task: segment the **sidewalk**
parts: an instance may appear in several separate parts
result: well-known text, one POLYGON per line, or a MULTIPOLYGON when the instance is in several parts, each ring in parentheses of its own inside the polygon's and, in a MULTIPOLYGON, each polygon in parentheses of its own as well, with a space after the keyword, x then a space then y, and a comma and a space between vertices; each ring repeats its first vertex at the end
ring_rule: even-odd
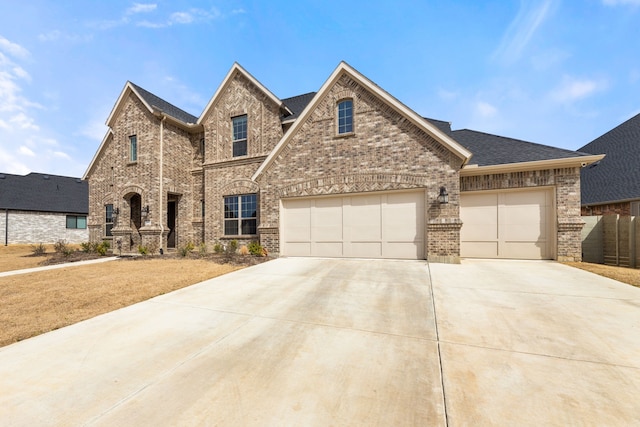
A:
POLYGON ((118 259, 118 257, 105 257, 107 258, 102 258, 91 260, 68 263, 58 264, 47 266, 18 270, 4 272, 0 272, 0 277, 6 277, 15 275, 32 273, 37 272, 55 269, 84 265, 100 263, 111 261, 118 259))

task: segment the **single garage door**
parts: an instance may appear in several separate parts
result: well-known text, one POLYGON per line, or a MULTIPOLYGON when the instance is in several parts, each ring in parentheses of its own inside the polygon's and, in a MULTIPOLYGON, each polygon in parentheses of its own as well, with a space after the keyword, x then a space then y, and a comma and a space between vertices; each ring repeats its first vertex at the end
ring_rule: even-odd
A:
POLYGON ((284 255, 293 256, 347 257, 374 258, 422 259, 424 250, 424 192, 395 192, 393 193, 375 193, 364 195, 283 200, 281 216, 282 224, 282 251, 284 255))
POLYGON ((461 256, 475 258, 551 259, 554 257, 554 220, 553 189, 535 189, 537 190, 470 193, 462 193, 460 214, 463 225, 461 231, 461 256))

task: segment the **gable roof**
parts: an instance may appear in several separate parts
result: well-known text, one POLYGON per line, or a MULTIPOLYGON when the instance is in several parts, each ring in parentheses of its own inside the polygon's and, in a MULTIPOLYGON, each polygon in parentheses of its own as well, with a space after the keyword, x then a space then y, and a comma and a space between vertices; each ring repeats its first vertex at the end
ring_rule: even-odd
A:
POLYGON ((112 122, 116 117, 124 99, 131 93, 135 94, 139 98, 143 104, 151 113, 155 113, 159 112, 171 117, 187 125, 196 123, 198 119, 194 116, 166 101, 146 90, 136 85, 129 81, 127 81, 106 121, 107 126, 112 126, 112 122))
POLYGON ((30 173, 26 176, 7 174, 0 174, 0 209, 78 214, 88 214, 88 183, 79 178, 50 175, 38 173, 30 173))
POLYGON ((278 98, 241 66, 235 61, 233 65, 201 114, 197 121, 197 124, 201 124, 204 118, 223 92, 236 73, 240 73, 277 105, 288 114, 293 114, 293 112, 278 98))
POLYGON ((626 201, 640 198, 640 113, 584 146, 579 150, 596 154, 606 154, 605 158, 581 171, 581 182, 582 204, 584 205, 626 201))
POLYGON ((446 147, 457 156, 463 160, 463 165, 471 157, 472 153, 452 139, 436 126, 421 117, 417 114, 345 62, 342 61, 300 114, 292 126, 274 148, 252 177, 254 182, 274 160, 289 141, 292 136, 321 101, 325 95, 342 75, 346 74, 380 99, 423 131, 430 135, 437 141, 446 147))

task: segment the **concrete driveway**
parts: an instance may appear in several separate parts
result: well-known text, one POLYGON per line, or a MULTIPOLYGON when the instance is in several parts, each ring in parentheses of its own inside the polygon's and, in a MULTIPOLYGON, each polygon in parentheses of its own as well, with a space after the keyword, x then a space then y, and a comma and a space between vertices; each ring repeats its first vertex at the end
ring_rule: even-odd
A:
POLYGON ((281 259, 246 269, 0 349, 0 420, 7 425, 103 425, 107 426, 181 425, 632 425, 640 422, 640 290, 552 262, 466 261, 461 265, 428 264, 424 262, 308 259, 281 259))

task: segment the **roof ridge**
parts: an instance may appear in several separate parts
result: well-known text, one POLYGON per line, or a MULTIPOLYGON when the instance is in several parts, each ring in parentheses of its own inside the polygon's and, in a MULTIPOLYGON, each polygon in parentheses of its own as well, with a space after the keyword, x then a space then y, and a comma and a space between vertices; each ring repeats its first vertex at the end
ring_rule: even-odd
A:
MULTIPOLYGON (((131 80, 126 81, 133 86, 140 94, 142 96, 146 98, 150 98, 145 95, 151 95, 151 97, 156 98, 166 104, 195 119, 194 122, 197 121, 198 117, 192 114, 170 102, 169 102, 157 95, 132 82, 131 80)), ((147 103, 152 106, 159 108, 160 110, 164 110, 161 105, 156 105, 152 102, 147 99, 147 103)))

